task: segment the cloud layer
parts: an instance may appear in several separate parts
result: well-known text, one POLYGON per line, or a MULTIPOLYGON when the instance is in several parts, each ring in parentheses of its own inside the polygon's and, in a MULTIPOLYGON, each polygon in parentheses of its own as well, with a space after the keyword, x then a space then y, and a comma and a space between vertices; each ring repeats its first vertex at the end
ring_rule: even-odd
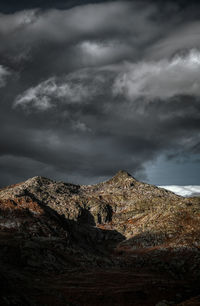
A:
MULTIPOLYGON (((127 63, 113 66, 112 71, 110 66, 101 68, 91 68, 79 70, 61 78, 50 78, 36 86, 27 90, 22 94, 16 98, 14 105, 35 108, 39 110, 47 110, 51 107, 55 106, 56 102, 68 104, 73 103, 86 103, 91 99, 95 100, 99 95, 100 92, 108 92, 110 99, 120 96, 121 99, 127 99, 133 102, 139 99, 144 99, 147 101, 155 101, 158 99, 165 101, 178 96, 187 96, 200 97, 200 51, 193 49, 186 54, 182 56, 178 54, 171 59, 167 59, 152 62, 144 61, 135 64, 128 62, 127 63)), ((87 47, 92 56, 98 55, 102 60, 106 49, 102 49, 95 44, 90 46, 87 42, 87 47)))
POLYGON ((173 185, 169 186, 159 186, 165 189, 169 190, 177 194, 178 195, 186 197, 195 196, 200 196, 200 186, 178 186, 173 185))
POLYGON ((183 157, 189 159, 192 154, 199 155, 200 131, 200 46, 199 42, 200 24, 194 12, 171 1, 162 6, 156 1, 108 1, 97 4, 93 3, 60 9, 53 8, 24 10, 0 15, 0 66, 1 106, 0 118, 2 127, 0 137, 1 148, 0 157, 1 172, 0 184, 5 185, 37 174, 59 179, 85 183, 92 183, 110 176, 120 169, 127 170, 140 178, 145 178, 145 168, 148 162, 153 161, 162 154, 178 159, 183 157))
POLYGON ((3 87, 5 85, 6 81, 6 77, 8 77, 10 73, 6 68, 1 65, 0 66, 0 87, 3 87))
POLYGON ((164 59, 159 61, 147 62, 142 62, 137 64, 127 63, 125 69, 117 78, 114 85, 114 93, 123 95, 129 99, 132 100, 143 97, 152 101, 156 99, 166 100, 175 96, 185 95, 200 96, 200 51, 193 49, 187 54, 182 56, 177 54, 171 59, 164 59))

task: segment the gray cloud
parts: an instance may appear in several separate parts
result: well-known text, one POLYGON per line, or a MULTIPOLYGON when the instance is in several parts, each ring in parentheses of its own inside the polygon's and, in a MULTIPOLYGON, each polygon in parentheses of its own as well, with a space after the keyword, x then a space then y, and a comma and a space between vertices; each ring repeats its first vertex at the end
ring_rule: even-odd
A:
POLYGON ((0 87, 3 87, 4 86, 6 82, 6 78, 10 75, 10 73, 6 68, 1 65, 0 66, 0 87))
POLYGON ((76 7, 68 10, 53 10, 44 11, 36 10, 22 11, 8 15, 0 14, 0 38, 4 42, 0 47, 0 53, 4 59, 14 65, 21 60, 24 64, 27 61, 28 68, 35 72, 34 65, 31 65, 31 61, 37 61, 38 67, 47 65, 42 74, 55 73, 65 72, 69 70, 92 65, 103 65, 118 60, 122 60, 125 58, 134 58, 140 56, 142 47, 160 35, 160 30, 155 23, 150 20, 158 13, 155 5, 150 5, 140 8, 139 4, 125 1, 114 2, 76 7))
MULTIPOLYGON (((121 96, 121 100, 128 99, 133 102, 140 98, 145 98, 146 102, 153 101, 157 99, 164 100, 172 98, 176 96, 184 95, 188 95, 196 97, 200 97, 200 52, 195 49, 191 49, 188 53, 182 56, 177 54, 171 59, 165 59, 158 61, 144 61, 136 63, 126 62, 125 64, 99 68, 91 68, 79 70, 61 78, 51 78, 41 83, 35 87, 28 89, 24 93, 17 97, 14 106, 21 106, 25 108, 36 109, 44 111, 61 103, 65 105, 77 103, 85 104, 98 99, 99 95, 107 93, 109 97, 108 106, 110 101, 113 97, 121 96)), ((90 52, 97 54, 96 46, 90 52)), ((100 50, 100 54, 105 52, 100 50)))
POLYGON ((114 94, 121 94, 132 100, 136 99, 140 97, 144 97, 148 100, 153 100, 158 98, 164 100, 179 95, 187 95, 200 96, 200 82, 199 84, 200 76, 200 53, 198 50, 192 49, 184 57, 177 54, 170 60, 166 59, 163 59, 159 61, 145 62, 145 61, 135 64, 127 63, 124 70, 116 79, 113 89, 114 94))
POLYGON ((55 78, 51 78, 47 80, 34 87, 27 90, 21 95, 17 97, 14 106, 21 106, 26 108, 31 107, 43 111, 47 110, 55 105, 56 101, 66 103, 79 103, 85 99, 85 98, 89 98, 92 93, 90 93, 87 87, 81 84, 75 84, 70 81, 63 82, 60 84, 56 82, 55 78))
POLYGON ((200 47, 199 39, 200 35, 200 24, 199 20, 195 21, 187 21, 189 22, 179 24, 176 28, 172 29, 163 39, 163 37, 154 44, 148 51, 148 56, 154 59, 160 59, 164 57, 169 57, 174 55, 174 54, 179 52, 179 53, 183 55, 189 51, 187 50, 194 49, 199 49, 200 47))
MULTIPOLYGON (((0 184, 4 185, 28 178, 34 175, 42 175, 58 179, 84 183, 91 183, 110 176, 120 169, 124 169, 144 178, 146 164, 162 154, 170 154, 176 156, 199 154, 200 131, 199 68, 199 46, 184 36, 186 27, 191 35, 196 33, 196 23, 191 23, 191 15, 170 2, 168 7, 161 8, 155 1, 144 2, 132 1, 133 2, 119 1, 109 3, 93 4, 60 10, 56 9, 20 11, 16 13, 0 15, 0 67, 6 67, 17 77, 8 79, 1 89, 1 109, 0 116, 1 128, 0 141, 1 145, 0 160, 1 171, 0 184), (167 44, 172 41, 173 49, 167 44)), ((167 181, 162 184, 171 183, 167 181)))

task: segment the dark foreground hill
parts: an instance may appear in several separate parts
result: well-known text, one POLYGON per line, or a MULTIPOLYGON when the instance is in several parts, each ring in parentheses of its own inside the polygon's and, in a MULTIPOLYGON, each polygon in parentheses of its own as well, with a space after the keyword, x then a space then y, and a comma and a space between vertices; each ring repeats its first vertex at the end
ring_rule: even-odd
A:
POLYGON ((200 198, 183 198, 163 189, 137 181, 128 172, 120 171, 112 178, 105 182, 89 186, 82 186, 53 181, 42 177, 34 177, 25 182, 10 186, 0 190, 0 276, 1 280, 0 293, 0 305, 122 305, 200 305, 198 300, 200 276, 200 198))

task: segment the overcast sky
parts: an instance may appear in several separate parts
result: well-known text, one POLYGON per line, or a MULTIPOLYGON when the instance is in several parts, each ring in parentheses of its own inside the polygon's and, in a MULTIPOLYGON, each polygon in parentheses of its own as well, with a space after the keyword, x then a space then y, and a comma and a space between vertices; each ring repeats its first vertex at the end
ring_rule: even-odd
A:
POLYGON ((123 168, 137 178, 153 184, 164 185, 200 185, 200 6, 197 1, 89 1, 85 0, 65 1, 22 1, 2 0, 0 4, 0 122, 1 126, 0 141, 0 186, 16 183, 37 175, 46 176, 53 179, 87 184, 104 180, 123 168))

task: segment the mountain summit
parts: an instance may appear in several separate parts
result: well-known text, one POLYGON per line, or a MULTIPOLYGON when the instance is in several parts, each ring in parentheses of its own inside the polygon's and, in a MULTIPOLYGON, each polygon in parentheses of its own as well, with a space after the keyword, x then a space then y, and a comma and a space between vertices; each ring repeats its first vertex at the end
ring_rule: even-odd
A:
POLYGON ((134 182, 135 181, 136 181, 134 177, 130 174, 127 172, 123 170, 121 170, 117 172, 112 178, 105 182, 106 183, 112 184, 116 184, 120 185, 119 184, 123 185, 129 182, 130 184, 134 182))
POLYGON ((124 179, 129 178, 133 178, 131 174, 130 175, 127 171, 123 170, 121 170, 117 172, 113 177, 114 178, 124 179))

